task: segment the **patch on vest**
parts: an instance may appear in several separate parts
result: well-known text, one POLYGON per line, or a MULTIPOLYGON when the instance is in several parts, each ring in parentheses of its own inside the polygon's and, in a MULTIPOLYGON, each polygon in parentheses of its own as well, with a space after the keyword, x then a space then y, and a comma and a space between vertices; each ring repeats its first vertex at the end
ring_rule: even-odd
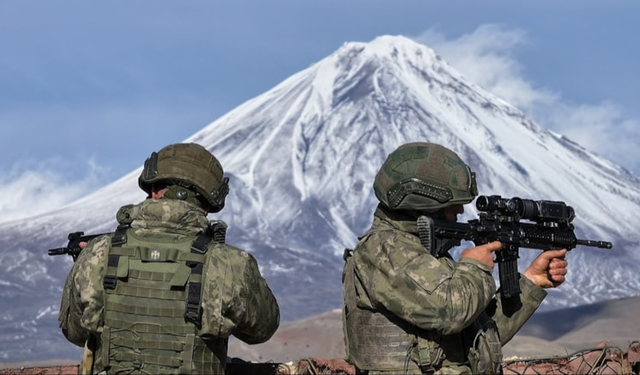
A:
POLYGON ((151 261, 152 260, 159 260, 160 258, 160 251, 158 250, 152 250, 150 254, 151 261))

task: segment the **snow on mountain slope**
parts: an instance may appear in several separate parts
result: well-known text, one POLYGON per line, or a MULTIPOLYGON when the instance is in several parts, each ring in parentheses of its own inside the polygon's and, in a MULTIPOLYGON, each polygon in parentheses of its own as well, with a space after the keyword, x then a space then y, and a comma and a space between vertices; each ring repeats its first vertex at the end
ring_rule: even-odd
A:
MULTIPOLYGON (((289 78, 267 92, 244 103, 185 140, 202 144, 218 156, 230 180, 231 191, 225 209, 214 217, 229 222, 229 242, 253 252, 279 300, 285 321, 340 307, 342 292, 340 281, 342 251, 368 228, 376 202, 372 188, 372 179, 388 153, 404 142, 429 141, 443 144, 457 151, 477 174, 480 193, 536 199, 561 200, 574 207, 579 238, 614 241, 614 250, 606 251, 581 247, 569 253, 570 275, 561 289, 551 291, 542 309, 582 304, 638 294, 640 282, 637 277, 638 236, 633 219, 640 216, 640 179, 624 169, 535 123, 514 107, 465 79, 430 49, 401 36, 382 36, 368 43, 346 43, 333 54, 289 78)), ((46 256, 45 249, 64 244, 66 233, 79 230, 91 233, 113 230, 118 206, 145 198, 137 186, 138 169, 91 195, 49 214, 0 225, 0 285, 9 286, 0 292, 0 302, 8 308, 1 329, 11 334, 0 340, 0 355, 18 356, 31 349, 26 340, 47 330, 45 343, 65 342, 55 326, 57 304, 70 261, 46 256)), ((540 251, 521 250, 523 267, 540 251)), ((464 219, 475 217, 475 208, 470 204, 464 219)))
POLYGON ((333 218, 347 225, 345 242, 351 241, 354 230, 362 227, 360 208, 370 206, 372 177, 387 154, 401 143, 418 139, 444 143, 459 152, 478 172, 481 193, 499 193, 541 199, 567 200, 578 212, 580 226, 604 237, 633 232, 634 209, 619 212, 619 208, 632 205, 636 211, 640 203, 639 180, 627 171, 536 124, 515 108, 463 79, 431 50, 402 37, 381 37, 369 43, 348 43, 332 55, 306 70, 291 77, 270 91, 240 106, 188 139, 206 145, 219 155, 224 165, 245 183, 250 192, 252 206, 262 218, 271 216, 268 222, 271 229, 289 225, 298 212, 298 204, 284 205, 280 197, 283 190, 296 201, 320 200, 333 218))

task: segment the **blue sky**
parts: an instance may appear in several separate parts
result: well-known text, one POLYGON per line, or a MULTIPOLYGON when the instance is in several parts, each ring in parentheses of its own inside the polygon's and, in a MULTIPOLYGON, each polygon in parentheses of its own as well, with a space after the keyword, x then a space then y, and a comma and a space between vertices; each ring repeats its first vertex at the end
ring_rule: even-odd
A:
POLYGON ((555 1, 410 1, 343 0, 303 1, 170 1, 166 0, 110 1, 40 1, 4 0, 0 6, 0 222, 38 214, 56 208, 121 177, 141 165, 150 152, 172 142, 180 142, 241 103, 272 88, 282 80, 332 53, 347 41, 368 41, 385 34, 408 36, 429 45, 468 78, 516 105, 545 127, 565 134, 592 150, 640 175, 637 145, 640 140, 640 47, 633 41, 640 33, 640 2, 575 0, 555 1))

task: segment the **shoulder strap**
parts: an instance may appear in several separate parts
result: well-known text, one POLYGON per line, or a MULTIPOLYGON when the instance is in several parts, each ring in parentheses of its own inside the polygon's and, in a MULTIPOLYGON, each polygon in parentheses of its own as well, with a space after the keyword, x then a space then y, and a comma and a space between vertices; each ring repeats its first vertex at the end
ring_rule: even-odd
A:
MULTIPOLYGON (((108 253, 107 267, 103 281, 103 287, 106 289, 115 289, 117 282, 117 272, 119 261, 120 255, 108 253)), ((130 225, 119 225, 114 233, 111 238, 111 247, 119 247, 126 243, 127 239, 126 232, 130 225)))
MULTIPOLYGON (((201 306, 201 289, 202 275, 204 263, 204 257, 202 257, 202 261, 197 261, 193 260, 186 263, 191 269, 191 275, 189 278, 189 283, 184 317, 185 321, 193 323, 196 327, 201 328, 202 309, 201 306)), ((207 253, 209 245, 213 238, 204 233, 200 233, 191 245, 191 253, 204 256, 207 253)))

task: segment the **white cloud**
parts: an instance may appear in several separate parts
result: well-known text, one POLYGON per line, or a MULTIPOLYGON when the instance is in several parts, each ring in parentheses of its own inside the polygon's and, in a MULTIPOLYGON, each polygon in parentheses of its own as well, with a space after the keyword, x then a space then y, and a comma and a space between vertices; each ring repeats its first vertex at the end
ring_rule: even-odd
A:
POLYGON ((35 216, 58 208, 77 199, 94 190, 98 187, 104 170, 98 166, 91 160, 87 161, 86 174, 72 181, 65 177, 68 173, 63 173, 58 160, 51 160, 38 166, 29 165, 25 162, 14 166, 10 172, 5 172, 0 175, 0 222, 10 221, 35 216))
MULTIPOLYGON (((614 103, 604 102, 598 105, 569 105, 559 104, 554 108, 550 108, 548 116, 555 129, 588 149, 600 154, 637 173, 640 168, 640 160, 632 155, 636 155, 638 149, 637 145, 640 139, 640 119, 628 118, 624 116, 623 109, 614 103)), ((539 117, 543 118, 544 113, 540 113, 539 117)))
POLYGON ((140 166, 149 154, 168 144, 181 141, 206 124, 209 118, 216 116, 208 112, 223 112, 214 105, 203 105, 204 99, 184 104, 176 99, 172 105, 162 101, 158 103, 144 102, 95 106, 91 105, 81 106, 33 105, 28 108, 20 107, 9 110, 0 110, 0 124, 12 124, 12 126, 0 127, 0 147, 7 155, 0 163, 0 222, 16 220, 52 211, 98 189, 140 166))
POLYGON ((613 161, 619 165, 636 172, 640 170, 640 159, 627 156, 635 153, 640 139, 640 119, 625 117, 623 108, 616 104, 604 101, 597 104, 576 104, 565 98, 554 88, 535 87, 523 72, 522 65, 514 56, 515 49, 528 42, 526 33, 519 29, 509 29, 495 24, 486 24, 479 27, 473 32, 456 38, 448 39, 442 34, 432 29, 428 30, 413 39, 431 47, 457 70, 471 81, 510 103, 526 113, 540 125, 564 135, 590 150, 613 161))
POLYGON ((518 107, 529 107, 539 102, 544 102, 555 96, 552 92, 533 88, 522 75, 522 65, 511 55, 518 45, 526 43, 526 34, 520 30, 508 30, 496 25, 482 25, 471 34, 466 34, 456 39, 448 40, 441 34, 433 30, 426 31, 415 39, 431 47, 469 80, 518 107))

